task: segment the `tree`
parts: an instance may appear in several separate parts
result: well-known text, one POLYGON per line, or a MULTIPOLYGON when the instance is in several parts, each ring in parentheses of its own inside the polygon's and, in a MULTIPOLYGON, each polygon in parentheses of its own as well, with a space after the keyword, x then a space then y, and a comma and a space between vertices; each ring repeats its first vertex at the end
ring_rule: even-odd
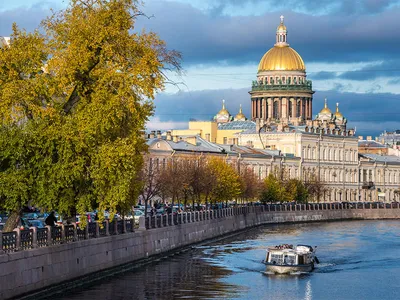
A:
POLYGON ((261 187, 261 183, 258 177, 253 171, 251 168, 244 165, 242 165, 239 172, 241 183, 241 195, 240 193, 241 198, 248 200, 248 199, 252 199, 256 198, 261 195, 260 194, 261 187))
POLYGON ((150 201, 159 196, 160 196, 162 189, 161 171, 158 165, 154 165, 153 161, 150 157, 146 156, 144 158, 144 165, 140 173, 139 177, 142 184, 142 189, 141 187, 140 195, 144 202, 145 206, 145 215, 147 215, 147 208, 150 201))
POLYGON ((147 120, 153 112, 152 100, 157 90, 163 89, 166 79, 163 69, 179 70, 180 53, 166 50, 165 43, 154 33, 136 33, 133 28, 137 19, 141 14, 135 0, 71 0, 68 7, 43 21, 44 36, 38 32, 27 33, 14 25, 11 37, 11 46, 0 51, 0 117, 1 121, 0 140, 0 206, 14 212, 4 230, 14 229, 20 209, 29 202, 48 209, 56 209, 60 214, 84 213, 98 208, 101 220, 103 211, 109 210, 111 215, 120 210, 125 210, 133 204, 140 192, 141 184, 138 178, 143 162, 142 154, 147 148, 141 133, 147 120))
POLYGON ((193 195, 192 204, 192 209, 195 210, 195 200, 199 205, 203 196, 206 207, 208 207, 208 203, 210 195, 215 186, 216 182, 215 174, 211 170, 209 162, 207 158, 203 156, 193 157, 192 160, 193 162, 191 166, 190 173, 190 184, 193 195))
POLYGON ((282 195, 284 192, 284 188, 281 183, 276 176, 272 173, 271 173, 265 178, 261 194, 261 195, 260 199, 262 203, 270 203, 275 202, 282 201, 282 195))
POLYGON ((313 198, 318 202, 320 201, 321 195, 323 195, 327 190, 326 185, 315 175, 311 174, 304 183, 306 189, 309 195, 309 197, 313 198))
POLYGON ((177 200, 179 196, 183 182, 182 181, 182 176, 180 164, 181 164, 180 160, 176 158, 172 158, 166 165, 164 169, 161 172, 160 176, 161 186, 161 190, 163 194, 172 199, 171 206, 174 206, 175 200, 177 200))
POLYGON ((298 203, 306 203, 309 195, 308 192, 307 188, 305 186, 302 181, 301 181, 297 179, 293 178, 288 180, 287 180, 285 184, 286 195, 287 201, 294 201, 298 203))
POLYGON ((214 184, 210 194, 214 201, 226 201, 231 200, 239 196, 241 192, 240 185, 240 181, 239 176, 234 168, 222 159, 217 157, 211 157, 208 161, 209 166, 212 176, 215 180, 215 184, 214 184))

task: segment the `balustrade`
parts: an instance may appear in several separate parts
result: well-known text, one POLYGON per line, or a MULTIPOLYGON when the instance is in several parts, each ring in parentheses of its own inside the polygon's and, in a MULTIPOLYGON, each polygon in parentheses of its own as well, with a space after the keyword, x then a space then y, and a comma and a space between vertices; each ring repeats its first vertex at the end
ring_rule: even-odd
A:
MULTIPOLYGON (((85 229, 81 228, 76 224, 42 228, 38 228, 32 227, 27 230, 16 229, 12 232, 0 232, 0 253, 8 253, 36 248, 73 242, 86 239, 90 239, 109 235, 129 233, 134 231, 134 219, 109 222, 106 221, 101 224, 97 222, 92 223, 88 223, 85 229)), ((271 214, 275 212, 279 212, 283 213, 295 211, 339 210, 362 209, 400 209, 399 203, 310 203, 306 204, 268 204, 261 206, 241 206, 203 211, 198 211, 148 217, 141 217, 144 226, 139 228, 143 230, 183 224, 194 222, 202 222, 210 220, 225 218, 236 215, 244 214, 265 212, 271 214)))

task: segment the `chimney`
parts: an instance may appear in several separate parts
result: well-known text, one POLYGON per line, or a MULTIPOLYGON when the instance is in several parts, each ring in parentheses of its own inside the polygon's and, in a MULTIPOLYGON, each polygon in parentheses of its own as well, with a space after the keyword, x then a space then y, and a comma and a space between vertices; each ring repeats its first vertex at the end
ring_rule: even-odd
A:
POLYGON ((363 136, 358 136, 359 141, 360 140, 363 140, 363 136))
POLYGON ((160 139, 161 139, 161 132, 159 129, 157 132, 157 138, 160 139))
POLYGON ((151 139, 155 138, 155 131, 151 131, 149 138, 151 139))
POLYGON ((173 142, 177 143, 178 141, 178 136, 176 135, 174 136, 173 137, 173 142))
POLYGON ((367 141, 372 141, 372 136, 367 136, 367 141))
POLYGON ((166 140, 171 141, 172 139, 171 131, 167 131, 166 136, 166 140))
POLYGON ((191 137, 187 137, 186 140, 187 143, 191 144, 196 146, 197 145, 197 141, 196 136, 189 136, 191 137))

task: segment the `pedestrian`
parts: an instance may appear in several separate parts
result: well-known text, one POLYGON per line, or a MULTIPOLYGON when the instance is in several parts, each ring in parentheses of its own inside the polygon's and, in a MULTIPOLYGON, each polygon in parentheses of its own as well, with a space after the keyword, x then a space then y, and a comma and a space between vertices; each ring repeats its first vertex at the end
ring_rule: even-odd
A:
POLYGON ((53 210, 46 219, 45 221, 46 225, 54 227, 55 225, 56 227, 57 221, 57 217, 56 219, 55 213, 53 210))

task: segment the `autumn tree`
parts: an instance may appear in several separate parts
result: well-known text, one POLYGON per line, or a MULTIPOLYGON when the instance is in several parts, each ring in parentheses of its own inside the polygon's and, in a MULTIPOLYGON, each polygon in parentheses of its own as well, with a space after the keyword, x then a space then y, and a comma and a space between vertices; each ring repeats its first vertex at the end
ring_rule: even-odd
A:
POLYGON ((171 205, 174 206, 176 200, 178 200, 181 190, 182 185, 182 181, 181 164, 180 159, 176 158, 172 158, 172 159, 168 161, 164 168, 160 171, 161 190, 163 194, 172 199, 171 205))
POLYGON ((283 197, 281 196, 285 193, 284 187, 278 178, 272 173, 270 173, 265 179, 263 183, 260 199, 261 202, 265 204, 266 203, 278 202, 282 201, 283 197))
POLYGON ((216 183, 216 174, 212 172, 210 165, 208 162, 209 160, 204 156, 200 156, 198 157, 193 157, 193 162, 189 171, 190 184, 193 198, 192 199, 192 209, 195 210, 195 202, 200 203, 204 200, 206 206, 208 208, 209 198, 214 187, 216 183))
POLYGON ((309 195, 309 191, 307 189, 305 185, 301 180, 293 178, 289 179, 285 182, 285 190, 286 200, 290 202, 294 201, 298 203, 306 203, 308 199, 309 195))
POLYGON ((160 196, 162 191, 162 182, 161 177, 162 171, 158 165, 154 163, 153 159, 148 156, 150 155, 144 155, 144 164, 139 174, 139 178, 142 185, 140 192, 140 198, 144 201, 145 207, 145 215, 147 215, 147 208, 150 201, 160 196))
POLYGON ((240 180, 241 184, 241 192, 240 196, 242 199, 251 200, 256 198, 260 196, 261 184, 261 183, 258 177, 254 172, 253 169, 245 165, 241 165, 239 169, 240 180))
POLYGON ((327 188, 325 184, 316 175, 312 174, 310 174, 307 178, 304 183, 306 189, 309 195, 309 198, 312 198, 318 202, 319 202, 321 197, 327 190, 327 188))
POLYGON ((102 218, 102 211, 109 210, 111 215, 132 205, 139 195, 141 184, 138 179, 143 160, 141 153, 147 149, 145 142, 140 133, 153 110, 152 100, 158 90, 162 90, 167 80, 163 73, 165 69, 179 70, 180 53, 167 50, 164 42, 154 33, 138 33, 134 30, 137 19, 142 15, 135 0, 71 0, 67 8, 54 14, 42 22, 43 35, 38 31, 28 33, 14 25, 11 37, 11 46, 0 50, 0 206, 13 212, 4 230, 12 230, 16 224, 21 208, 28 203, 51 210, 55 209, 61 214, 82 213, 98 209, 102 218))
POLYGON ((240 180, 235 168, 227 163, 224 159, 216 157, 212 157, 208 160, 208 164, 212 175, 215 180, 215 184, 214 184, 210 194, 211 198, 216 202, 222 202, 234 199, 240 195, 241 191, 241 185, 240 180))

